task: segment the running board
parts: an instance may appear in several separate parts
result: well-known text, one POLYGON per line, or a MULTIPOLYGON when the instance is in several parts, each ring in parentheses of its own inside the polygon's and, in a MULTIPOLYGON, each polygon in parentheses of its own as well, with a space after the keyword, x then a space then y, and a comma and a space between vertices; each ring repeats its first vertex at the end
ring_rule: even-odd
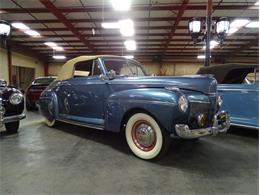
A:
POLYGON ((58 121, 71 124, 85 127, 96 129, 100 130, 104 130, 104 126, 97 125, 91 124, 85 124, 78 122, 68 120, 58 119, 56 120, 58 121))

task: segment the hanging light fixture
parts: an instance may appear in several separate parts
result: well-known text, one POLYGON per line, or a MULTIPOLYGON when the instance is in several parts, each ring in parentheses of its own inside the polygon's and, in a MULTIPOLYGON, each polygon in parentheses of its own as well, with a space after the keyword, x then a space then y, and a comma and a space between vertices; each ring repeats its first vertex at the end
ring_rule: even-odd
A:
POLYGON ((216 32, 218 39, 219 37, 220 43, 221 44, 222 44, 228 33, 230 28, 230 21, 225 17, 221 18, 216 22, 216 32))
POLYGON ((4 48, 6 45, 6 41, 10 35, 11 33, 11 25, 7 22, 3 20, 0 20, 0 36, 1 44, 3 43, 4 48))
POLYGON ((194 19, 190 20, 188 26, 189 24, 189 32, 191 36, 194 43, 194 44, 197 43, 198 39, 199 35, 200 36, 202 27, 201 22, 198 18, 192 18, 194 19))

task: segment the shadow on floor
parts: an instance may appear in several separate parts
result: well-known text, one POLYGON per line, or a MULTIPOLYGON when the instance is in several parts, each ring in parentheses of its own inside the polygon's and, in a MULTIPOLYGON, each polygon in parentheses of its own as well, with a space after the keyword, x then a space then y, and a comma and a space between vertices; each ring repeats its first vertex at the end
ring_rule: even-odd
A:
MULTIPOLYGON (((258 133, 254 132, 249 132, 244 129, 237 130, 232 128, 228 135, 222 135, 215 137, 206 137, 195 141, 189 140, 174 139, 171 144, 169 151, 162 159, 150 162, 163 166, 167 166, 186 170, 197 173, 206 172, 208 175, 216 177, 224 177, 228 174, 235 173, 244 164, 251 162, 251 167, 257 168, 257 163, 254 163, 254 159, 257 158, 257 154, 254 154, 249 157, 246 155, 251 155, 243 148, 243 144, 235 145, 236 139, 242 139, 237 143, 250 142, 253 137, 254 142, 258 143, 258 133), (233 136, 233 134, 238 135, 240 136, 233 136), (249 139, 242 136, 249 137, 249 139)), ((86 139, 108 145, 109 146, 127 155, 133 155, 128 147, 124 137, 122 134, 107 132, 66 124, 60 124, 57 129, 80 137, 86 139)))

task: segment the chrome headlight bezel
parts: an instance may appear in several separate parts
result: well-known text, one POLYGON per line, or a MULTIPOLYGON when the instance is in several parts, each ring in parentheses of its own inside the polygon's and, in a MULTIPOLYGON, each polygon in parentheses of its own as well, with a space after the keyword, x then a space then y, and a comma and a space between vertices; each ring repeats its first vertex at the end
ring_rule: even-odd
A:
POLYGON ((217 106, 220 108, 222 106, 223 102, 223 100, 219 94, 216 99, 217 106))
POLYGON ((19 92, 15 92, 11 94, 9 98, 9 100, 12 105, 16 105, 20 104, 23 100, 23 94, 19 92))
POLYGON ((185 95, 181 95, 179 98, 178 103, 179 110, 184 113, 188 110, 189 105, 188 100, 185 95))

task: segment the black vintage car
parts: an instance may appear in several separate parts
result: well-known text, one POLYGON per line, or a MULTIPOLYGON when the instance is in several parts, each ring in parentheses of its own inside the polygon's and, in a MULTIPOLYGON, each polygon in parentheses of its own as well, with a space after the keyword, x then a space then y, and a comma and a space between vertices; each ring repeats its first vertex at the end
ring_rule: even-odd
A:
POLYGON ((20 120, 25 118, 25 114, 23 113, 24 109, 24 97, 20 90, 10 86, 7 86, 7 84, 5 80, 0 79, 0 129, 4 124, 8 133, 15 133, 18 131, 20 120))

